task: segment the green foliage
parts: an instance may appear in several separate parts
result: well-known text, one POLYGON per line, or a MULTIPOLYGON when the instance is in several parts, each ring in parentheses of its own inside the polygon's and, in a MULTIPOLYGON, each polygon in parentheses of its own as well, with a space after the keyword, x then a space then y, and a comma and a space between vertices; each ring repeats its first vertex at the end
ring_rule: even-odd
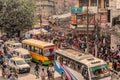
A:
POLYGON ((34 19, 35 5, 33 1, 31 0, 0 0, 0 28, 1 26, 4 30, 5 31, 7 32, 20 31, 26 28, 32 27, 34 23, 34 19))

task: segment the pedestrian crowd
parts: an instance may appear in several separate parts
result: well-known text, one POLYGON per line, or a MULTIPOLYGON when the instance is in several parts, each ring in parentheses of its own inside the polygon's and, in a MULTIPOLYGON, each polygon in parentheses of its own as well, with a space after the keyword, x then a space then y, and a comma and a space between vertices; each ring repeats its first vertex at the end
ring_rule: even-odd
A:
POLYGON ((47 67, 47 69, 42 68, 41 70, 38 64, 36 64, 35 68, 34 66, 34 71, 36 78, 37 79, 41 78, 41 80, 46 80, 46 78, 49 78, 47 80, 54 80, 54 71, 55 73, 54 68, 52 64, 47 67))
POLYGON ((112 68, 111 66, 112 69, 120 71, 120 52, 118 48, 117 50, 113 47, 111 48, 110 42, 111 44, 110 37, 103 37, 103 36, 98 38, 96 41, 96 38, 94 36, 90 35, 88 41, 88 51, 87 48, 87 39, 85 35, 77 35, 77 36, 73 34, 67 34, 67 35, 61 32, 52 31, 52 32, 49 33, 51 34, 43 34, 38 37, 35 38, 41 40, 42 40, 50 42, 54 42, 52 43, 56 44, 57 48, 70 48, 75 49, 81 52, 88 53, 93 55, 106 61, 107 62, 108 62, 109 67, 111 64, 112 68), (97 54, 96 55, 96 51, 97 49, 97 54), (97 45, 97 48, 96 47, 97 45))

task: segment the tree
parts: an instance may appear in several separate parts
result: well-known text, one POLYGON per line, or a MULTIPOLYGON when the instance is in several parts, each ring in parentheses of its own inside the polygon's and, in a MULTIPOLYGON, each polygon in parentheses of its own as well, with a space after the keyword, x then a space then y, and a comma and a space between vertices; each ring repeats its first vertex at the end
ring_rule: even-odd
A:
POLYGON ((0 0, 0 27, 6 32, 12 32, 12 33, 14 32, 21 31, 26 28, 32 27, 34 23, 34 15, 35 5, 33 1, 31 0, 0 0))

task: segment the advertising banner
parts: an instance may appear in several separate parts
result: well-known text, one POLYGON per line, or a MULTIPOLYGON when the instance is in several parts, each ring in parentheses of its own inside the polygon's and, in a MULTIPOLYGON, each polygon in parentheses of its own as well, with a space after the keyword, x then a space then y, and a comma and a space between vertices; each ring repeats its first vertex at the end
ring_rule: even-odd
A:
POLYGON ((76 14, 71 14, 71 24, 73 25, 77 24, 76 14))
POLYGON ((101 28, 105 28, 107 23, 107 13, 101 13, 100 16, 100 24, 101 28))

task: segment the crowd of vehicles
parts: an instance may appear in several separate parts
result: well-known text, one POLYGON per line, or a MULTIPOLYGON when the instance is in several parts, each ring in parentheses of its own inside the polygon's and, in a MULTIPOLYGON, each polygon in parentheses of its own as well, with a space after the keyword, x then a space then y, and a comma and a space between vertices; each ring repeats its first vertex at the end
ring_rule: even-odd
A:
POLYGON ((111 80, 111 78, 109 70, 106 62, 100 59, 93 56, 93 55, 81 53, 76 51, 77 53, 74 51, 67 49, 62 50, 60 49, 56 49, 55 45, 52 43, 50 43, 38 40, 32 39, 26 39, 21 42, 23 43, 20 43, 12 41, 5 42, 4 45, 6 45, 8 49, 9 52, 7 56, 6 54, 5 61, 10 68, 15 69, 17 73, 30 72, 30 67, 29 63, 31 63, 31 60, 38 63, 42 65, 49 65, 53 63, 54 63, 54 67, 56 71, 60 74, 61 74, 63 80, 111 80))
POLYGON ((23 58, 29 65, 31 62, 32 58, 28 50, 27 50, 23 48, 16 48, 18 49, 14 49, 13 54, 12 52, 13 56, 18 56, 16 57, 23 58))

